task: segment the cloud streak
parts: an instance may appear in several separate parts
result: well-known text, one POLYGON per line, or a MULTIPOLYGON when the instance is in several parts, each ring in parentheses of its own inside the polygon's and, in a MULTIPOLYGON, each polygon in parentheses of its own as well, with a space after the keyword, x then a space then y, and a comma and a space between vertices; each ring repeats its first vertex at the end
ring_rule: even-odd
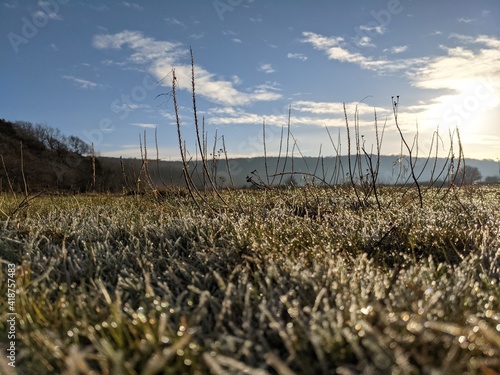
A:
POLYGON ((276 72, 275 71, 271 64, 267 63, 263 64, 260 64, 258 71, 268 74, 276 72))
POLYGON ((157 124, 145 123, 131 123, 128 125, 148 129, 154 129, 158 127, 158 125, 157 124))
POLYGON ((140 5, 136 3, 125 2, 125 1, 121 3, 126 7, 136 10, 144 10, 144 8, 140 5))
MULTIPOLYGON (((131 53, 127 60, 127 64, 139 64, 143 66, 164 85, 170 87, 171 82, 163 79, 171 74, 174 67, 176 72, 178 89, 191 91, 191 65, 186 63, 189 57, 189 52, 182 44, 165 41, 161 41, 145 36, 140 32, 126 30, 115 34, 102 34, 94 36, 92 44, 95 48, 120 50, 126 47, 130 49, 131 53)), ((274 89, 260 85, 249 87, 243 92, 235 88, 235 84, 240 83, 219 78, 199 65, 195 65, 196 91, 198 95, 213 103, 234 106, 240 106, 262 101, 273 101, 281 98, 281 94, 274 89)))
POLYGON ((77 84, 79 88, 84 89, 94 89, 100 87, 101 87, 101 85, 91 81, 76 77, 68 75, 65 75, 61 77, 63 78, 77 84))
POLYGON ((329 59, 347 63, 352 63, 358 65, 363 69, 378 71, 388 67, 392 62, 383 59, 379 60, 370 58, 363 55, 359 52, 350 52, 348 44, 343 37, 336 36, 334 37, 326 37, 316 33, 310 32, 303 32, 303 37, 302 42, 307 43, 312 45, 314 49, 322 51, 327 55, 329 59))
POLYGON ((307 56, 301 53, 288 53, 287 56, 287 58, 291 59, 295 59, 303 61, 305 61, 309 58, 307 56))

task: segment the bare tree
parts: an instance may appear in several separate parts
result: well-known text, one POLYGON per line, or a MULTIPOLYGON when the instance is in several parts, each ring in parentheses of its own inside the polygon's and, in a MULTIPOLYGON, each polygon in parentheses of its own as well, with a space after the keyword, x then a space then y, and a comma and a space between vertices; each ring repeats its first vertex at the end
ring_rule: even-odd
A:
POLYGON ((455 178, 456 183, 460 184, 469 185, 479 181, 482 179, 482 175, 477 167, 476 167, 465 165, 464 167, 457 171, 456 180, 455 178))

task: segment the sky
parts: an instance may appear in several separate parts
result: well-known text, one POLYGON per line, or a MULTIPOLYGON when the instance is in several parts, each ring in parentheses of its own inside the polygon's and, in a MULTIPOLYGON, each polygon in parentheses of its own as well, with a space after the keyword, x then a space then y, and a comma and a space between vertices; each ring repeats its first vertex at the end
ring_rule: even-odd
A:
POLYGON ((90 144, 103 156, 139 157, 145 131, 149 157, 156 157, 155 130, 160 159, 175 160, 180 157, 174 101, 172 95, 173 71, 176 77, 176 94, 181 134, 189 155, 196 157, 196 138, 191 90, 191 48, 194 56, 197 113, 200 127, 204 123, 209 149, 219 150, 224 142, 229 157, 263 156, 263 123, 265 123, 266 155, 276 155, 285 148, 288 120, 290 125, 289 148, 297 155, 309 156, 347 154, 347 124, 353 141, 356 123, 366 152, 375 152, 375 124, 382 139, 381 153, 398 155, 402 146, 397 124, 407 142, 420 157, 437 148, 440 155, 446 155, 451 144, 458 153, 457 128, 466 158, 499 160, 500 153, 500 2, 496 0, 465 1, 461 0, 380 0, 368 1, 312 0, 154 0, 148 1, 0 0, 0 117, 10 121, 28 121, 58 128, 66 135, 75 135, 90 144), (397 99, 397 122, 394 116, 394 103, 397 99))

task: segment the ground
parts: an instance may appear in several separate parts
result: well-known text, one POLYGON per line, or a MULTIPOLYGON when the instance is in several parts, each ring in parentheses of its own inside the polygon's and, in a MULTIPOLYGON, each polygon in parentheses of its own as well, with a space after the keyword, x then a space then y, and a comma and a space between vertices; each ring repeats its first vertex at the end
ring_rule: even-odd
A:
MULTIPOLYGON (((0 254, 3 275, 0 286, 0 332, 8 332, 9 306, 13 305, 16 313, 15 363, 18 374, 206 374, 390 374, 494 374, 500 372, 500 238, 500 188, 490 187, 424 189, 422 207, 415 193, 395 187, 379 188, 379 205, 369 199, 361 205, 350 188, 308 188, 294 189, 221 191, 221 198, 209 192, 195 202, 187 195, 171 193, 156 200, 153 196, 40 196, 19 207, 22 196, 0 195, 0 254), (11 278, 17 291, 14 299, 8 297, 11 278)), ((0 359, 0 368, 6 375, 11 368, 5 354, 0 359)), ((0 338, 2 353, 7 353, 10 341, 5 333, 0 338)))

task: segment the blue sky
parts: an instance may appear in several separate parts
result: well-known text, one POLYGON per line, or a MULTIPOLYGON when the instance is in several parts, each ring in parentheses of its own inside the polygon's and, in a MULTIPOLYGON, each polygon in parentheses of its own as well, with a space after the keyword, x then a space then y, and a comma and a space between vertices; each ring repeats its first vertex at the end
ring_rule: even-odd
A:
POLYGON ((223 135, 230 157, 262 155, 262 121, 266 122, 268 154, 277 154, 282 126, 286 124, 288 109, 291 105, 291 130, 296 143, 294 152, 316 157, 321 145, 322 155, 334 155, 334 149, 325 130, 326 125, 335 139, 340 136, 343 154, 347 149, 343 102, 347 109, 349 124, 353 126, 357 107, 360 129, 368 151, 374 142, 375 110, 379 127, 386 123, 382 149, 384 154, 398 154, 402 148, 392 114, 391 97, 399 95, 399 123, 407 139, 412 143, 418 126, 420 155, 426 154, 434 131, 438 128, 443 142, 439 150, 446 149, 450 131, 459 128, 466 157, 500 159, 500 2, 496 0, 463 1, 459 0, 427 1, 403 0, 370 1, 174 0, 152 1, 2 0, 0 4, 1 63, 0 78, 0 118, 46 124, 93 143, 101 155, 139 157, 139 135, 146 131, 150 156, 154 151, 154 127, 158 132, 160 157, 166 160, 179 158, 173 101, 169 98, 174 67, 178 80, 178 98, 183 137, 190 152, 195 155, 195 141, 190 89, 190 46, 195 55, 198 115, 204 117, 211 148, 214 139, 223 135))

